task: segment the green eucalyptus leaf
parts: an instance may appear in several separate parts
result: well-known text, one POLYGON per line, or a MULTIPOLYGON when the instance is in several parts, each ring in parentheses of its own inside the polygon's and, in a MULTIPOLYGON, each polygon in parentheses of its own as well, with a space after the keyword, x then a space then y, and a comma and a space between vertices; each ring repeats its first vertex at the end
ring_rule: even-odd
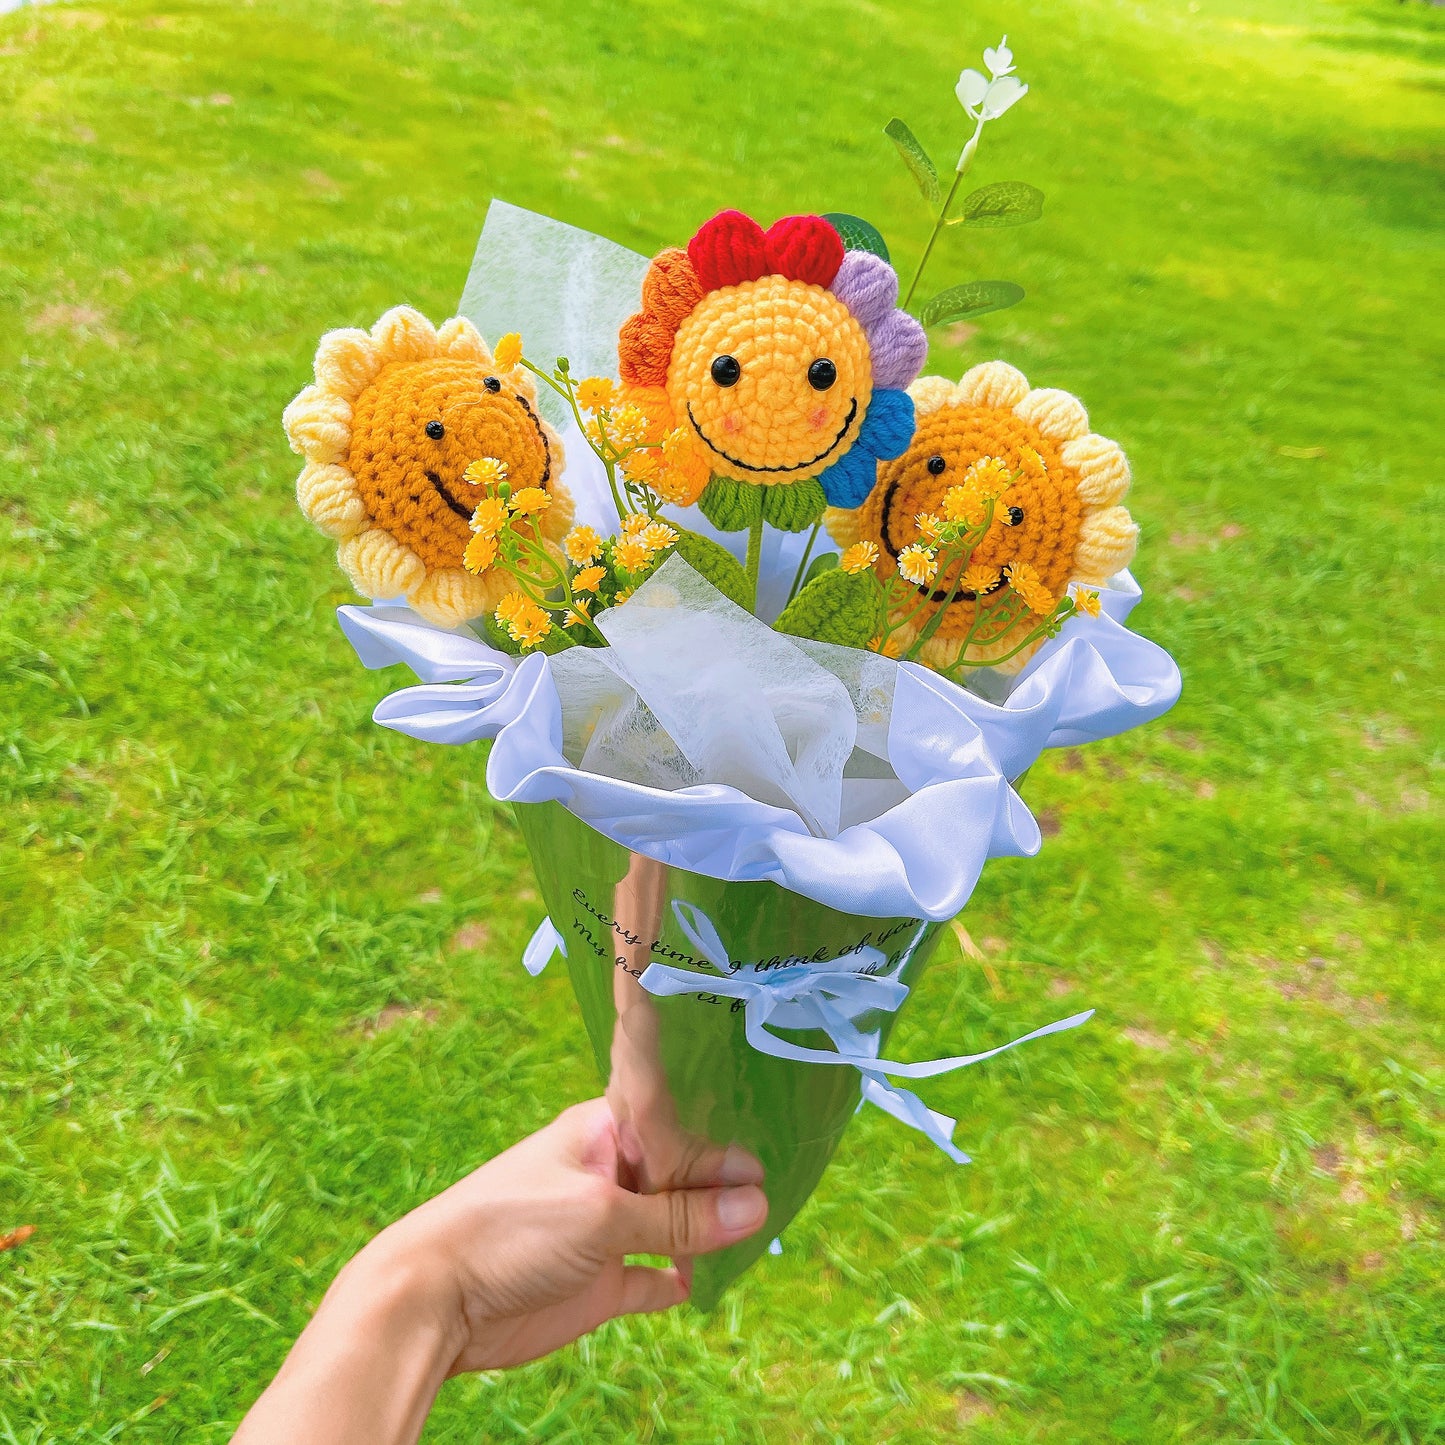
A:
POLYGON ((804 585, 811 582, 818 576, 839 566, 840 558, 837 552, 825 552, 813 558, 808 568, 804 581, 804 585))
POLYGON ((883 131, 893 142, 918 185, 925 199, 932 204, 937 204, 942 196, 936 167, 929 156, 908 125, 901 118, 893 117, 883 131))
POLYGON ((925 326, 941 325, 969 319, 1013 306, 1023 299, 1025 294, 1023 288, 1012 282, 991 280, 970 282, 950 288, 934 296, 922 308, 920 319, 925 326))
POLYGON ((678 536, 673 550, 696 571, 733 602, 750 611, 753 600, 753 589, 744 568, 728 550, 716 541, 684 528, 676 528, 678 536))
POLYGON ((1000 182, 976 189, 965 198, 959 218, 964 225, 980 228, 996 228, 1028 224, 1041 218, 1045 194, 1033 186, 1020 182, 1000 182))
POLYGON ((892 264, 886 243, 880 232, 865 219, 844 213, 824 213, 822 218, 835 228, 842 239, 846 250, 869 252, 892 264))

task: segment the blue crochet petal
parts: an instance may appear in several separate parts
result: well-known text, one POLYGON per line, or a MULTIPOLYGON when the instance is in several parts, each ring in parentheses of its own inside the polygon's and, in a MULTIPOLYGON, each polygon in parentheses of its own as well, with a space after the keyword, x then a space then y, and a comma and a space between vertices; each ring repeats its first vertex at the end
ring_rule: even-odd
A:
POLYGON ((905 390, 883 389, 874 392, 859 435, 859 444, 867 447, 880 459, 893 459, 902 455, 911 443, 915 428, 915 416, 913 400, 905 390))
POLYGON ((863 503, 872 489, 877 476, 877 460, 860 433, 859 438, 844 456, 821 473, 818 478, 830 505, 842 508, 855 508, 863 503))

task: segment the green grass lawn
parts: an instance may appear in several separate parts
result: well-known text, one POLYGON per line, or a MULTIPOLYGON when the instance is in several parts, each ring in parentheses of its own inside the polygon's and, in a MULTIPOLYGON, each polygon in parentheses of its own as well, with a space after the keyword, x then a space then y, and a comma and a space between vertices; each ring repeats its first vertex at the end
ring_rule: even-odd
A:
POLYGON ((962 1170, 879 1114, 860 1116, 812 1204, 717 1312, 621 1323, 536 1366, 447 1386, 429 1441, 1425 1441, 1445 1435, 1439 1213, 1440 827, 1430 811, 1439 733, 1439 153, 1445 12, 1389 0, 882 4, 576 5, 102 0, 0 16, 0 1225, 37 1231, 0 1260, 0 1441, 225 1440, 344 1258, 376 1229, 598 1084, 562 972, 532 983, 516 960, 541 911, 512 819, 486 799, 481 749, 436 749, 381 731, 368 713, 403 678, 361 670, 331 617, 349 590, 296 505, 279 419, 322 332, 409 300, 440 321, 455 306, 489 196, 545 211, 651 253, 727 204, 761 215, 843 209, 872 217, 903 259, 916 255, 928 217, 880 128, 898 112, 944 157, 965 134, 951 82, 1007 29, 1032 94, 990 132, 976 179, 1033 181, 1050 197, 1040 226, 947 235, 933 282, 1005 275, 1029 290, 1025 304, 937 342, 932 371, 1004 355, 1038 383, 1074 389, 1134 459, 1145 600, 1135 622, 1180 658, 1186 695, 1161 725, 1036 767, 1026 791, 1048 835, 1040 858, 992 864, 964 920, 988 962, 945 951, 896 1040, 914 1056, 984 1045, 1090 1004, 1093 1024, 925 1088, 978 1162, 962 1170))

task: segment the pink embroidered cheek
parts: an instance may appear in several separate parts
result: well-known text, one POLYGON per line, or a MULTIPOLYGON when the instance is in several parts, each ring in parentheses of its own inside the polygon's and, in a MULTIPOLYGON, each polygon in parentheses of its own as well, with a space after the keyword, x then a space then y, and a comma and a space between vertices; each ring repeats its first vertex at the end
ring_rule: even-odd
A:
POLYGON ((817 407, 809 414, 809 426, 816 431, 822 428, 828 423, 831 413, 827 407, 817 407))
POLYGON ((735 434, 741 429, 743 422, 737 413, 728 413, 723 419, 722 425, 724 430, 730 434, 735 434))

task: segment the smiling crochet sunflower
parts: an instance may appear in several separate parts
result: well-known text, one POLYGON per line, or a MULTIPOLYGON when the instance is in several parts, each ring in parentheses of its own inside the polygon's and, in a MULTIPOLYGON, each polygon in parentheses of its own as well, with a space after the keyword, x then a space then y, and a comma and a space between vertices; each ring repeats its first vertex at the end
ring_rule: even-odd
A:
MULTIPOLYGON (((983 599, 988 608, 1012 571, 1025 585, 1031 607, 1004 635, 970 647, 966 665, 986 666, 1012 649, 1072 586, 1098 587, 1130 564, 1137 546, 1138 528, 1121 502, 1131 482, 1129 464, 1118 443, 1090 432, 1087 411, 1076 397, 1057 389, 1032 389, 1021 372, 1000 360, 972 367, 956 385, 939 376, 920 379, 910 389, 917 411, 917 429, 907 452, 879 469, 876 486, 860 509, 828 511, 825 526, 842 547, 865 541, 878 549, 877 573, 886 578, 896 574, 901 553, 922 539, 917 519, 943 513, 945 493, 962 482, 972 466, 994 462, 1016 478, 995 504, 995 524, 970 558, 970 569, 992 579, 980 593, 960 589, 919 658, 938 670, 954 666, 983 599)), ((895 634, 906 648, 948 598, 958 578, 939 574, 912 588, 931 602, 895 634)), ((1007 673, 1020 670, 1045 639, 1041 638, 999 666, 1007 673)))
POLYGON ((676 464, 688 479, 682 500, 699 500, 705 515, 724 530, 739 530, 761 515, 774 526, 797 531, 817 521, 825 505, 856 507, 868 496, 879 459, 899 457, 913 432, 913 404, 905 389, 922 367, 928 343, 919 322, 896 307, 898 280, 889 263, 871 252, 846 249, 839 232, 821 216, 786 216, 766 231, 739 211, 724 211, 707 222, 683 249, 666 249, 652 261, 642 287, 642 309, 621 327, 618 368, 630 400, 644 408, 659 426, 682 433, 676 464))
POLYGON ((323 337, 315 357, 315 384, 305 388, 286 409, 283 420, 292 449, 307 459, 296 485, 301 510, 322 532, 338 540, 338 561, 360 593, 376 600, 404 596, 421 616, 448 627, 489 612, 515 584, 496 566, 474 574, 463 567, 474 510, 491 490, 465 477, 471 463, 490 458, 502 464, 512 489, 542 488, 552 499, 535 524, 543 538, 557 543, 570 528, 574 506, 559 481, 564 461, 560 440, 538 413, 535 382, 519 365, 500 366, 472 323, 457 317, 436 328, 417 311, 403 305, 386 313, 368 333, 358 329, 335 330, 323 337))

